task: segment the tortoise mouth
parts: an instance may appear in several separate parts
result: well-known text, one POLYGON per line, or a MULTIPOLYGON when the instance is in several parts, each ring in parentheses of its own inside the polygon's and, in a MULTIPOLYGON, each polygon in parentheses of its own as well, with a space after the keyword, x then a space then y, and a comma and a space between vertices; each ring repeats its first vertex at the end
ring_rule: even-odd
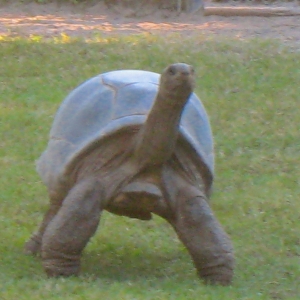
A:
POLYGON ((182 75, 175 79, 169 81, 167 79, 164 83, 164 79, 162 77, 162 82, 160 86, 160 88, 163 93, 164 97, 180 99, 183 100, 180 102, 185 103, 188 99, 191 94, 192 94, 195 87, 195 81, 194 77, 190 74, 185 74, 187 75, 182 75))

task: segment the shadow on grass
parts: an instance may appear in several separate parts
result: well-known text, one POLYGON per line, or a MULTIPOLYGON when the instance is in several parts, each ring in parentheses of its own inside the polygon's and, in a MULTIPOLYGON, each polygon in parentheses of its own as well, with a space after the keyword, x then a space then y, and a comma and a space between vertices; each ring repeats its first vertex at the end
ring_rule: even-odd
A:
POLYGON ((139 280, 142 278, 158 278, 174 276, 183 270, 189 271, 191 267, 188 254, 175 248, 172 253, 167 253, 164 251, 159 252, 159 249, 146 248, 145 246, 140 248, 131 248, 128 244, 121 248, 114 251, 104 251, 98 250, 86 251, 82 260, 82 275, 96 277, 111 280, 126 281, 135 280, 139 280))

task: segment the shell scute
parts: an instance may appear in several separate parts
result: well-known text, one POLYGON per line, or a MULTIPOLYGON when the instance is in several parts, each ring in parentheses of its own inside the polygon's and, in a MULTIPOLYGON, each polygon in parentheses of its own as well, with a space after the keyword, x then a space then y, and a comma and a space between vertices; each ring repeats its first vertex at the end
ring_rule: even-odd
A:
POLYGON ((114 115, 113 119, 116 119, 131 115, 147 115, 153 103, 153 99, 155 98, 157 91, 157 84, 147 83, 135 83, 124 86, 117 91, 116 97, 116 101, 117 105, 115 106, 114 115))
POLYGON ((117 88, 117 89, 129 84, 138 83, 151 83, 158 84, 159 80, 159 74, 153 72, 138 70, 119 70, 117 71, 113 71, 105 73, 101 75, 103 82, 103 84, 111 86, 117 88))
POLYGON ((113 114, 113 100, 115 96, 115 92, 110 88, 101 84, 100 77, 96 77, 81 85, 77 88, 66 98, 57 112, 50 134, 50 139, 64 139, 70 143, 74 144, 80 144, 85 143, 88 138, 94 133, 99 131, 99 129, 105 126, 110 121, 113 114))

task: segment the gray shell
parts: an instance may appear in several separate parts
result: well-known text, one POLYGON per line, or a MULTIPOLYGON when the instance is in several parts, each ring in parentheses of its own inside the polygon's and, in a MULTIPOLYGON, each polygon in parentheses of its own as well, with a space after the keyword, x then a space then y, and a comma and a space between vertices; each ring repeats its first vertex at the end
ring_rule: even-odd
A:
MULTIPOLYGON (((47 148, 38 161, 37 170, 45 184, 51 189, 56 189, 60 185, 68 181, 68 175, 73 163, 79 155, 85 152, 101 139, 127 126, 143 124, 154 101, 158 88, 160 75, 154 72, 131 70, 121 70, 101 74, 86 81, 71 92, 63 102, 56 114, 50 134, 50 138, 47 148)), ((199 98, 193 93, 185 106, 180 123, 180 132, 183 137, 194 149, 211 174, 213 174, 214 166, 213 141, 209 120, 205 110, 199 98)))

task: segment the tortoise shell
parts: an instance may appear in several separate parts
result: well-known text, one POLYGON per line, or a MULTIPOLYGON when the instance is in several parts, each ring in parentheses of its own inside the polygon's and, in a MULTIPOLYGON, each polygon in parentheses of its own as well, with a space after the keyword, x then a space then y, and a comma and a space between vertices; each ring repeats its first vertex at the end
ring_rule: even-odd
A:
MULTIPOLYGON (((68 175, 78 157, 101 142, 101 140, 125 127, 135 125, 142 125, 145 121, 155 99, 158 90, 160 75, 156 73, 139 70, 118 70, 98 75, 86 81, 72 91, 62 103, 56 114, 50 134, 48 146, 37 162, 37 170, 45 184, 53 190, 60 183, 68 181, 68 175)), ((204 107, 195 93, 192 93, 184 108, 181 119, 179 131, 181 136, 192 146, 200 160, 208 169, 213 176, 214 168, 213 140, 209 120, 204 107)))

